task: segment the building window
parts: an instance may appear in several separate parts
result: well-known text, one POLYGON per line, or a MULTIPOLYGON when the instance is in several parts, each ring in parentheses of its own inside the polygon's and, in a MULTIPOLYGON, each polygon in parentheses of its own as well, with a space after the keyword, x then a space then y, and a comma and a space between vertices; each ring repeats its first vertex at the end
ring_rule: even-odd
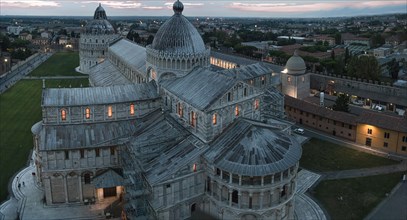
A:
POLYGON ((89 173, 88 173, 84 175, 84 180, 85 184, 90 184, 91 182, 91 177, 89 173))
POLYGON ((261 84, 264 85, 265 83, 265 76, 262 76, 261 79, 261 84))
POLYGON ((232 98, 232 94, 229 92, 227 95, 227 99, 228 101, 232 101, 233 99, 232 98))
POLYGON ((407 142, 407 136, 403 136, 402 138, 402 142, 407 142))
POLYGON ((366 145, 367 146, 371 146, 372 140, 371 138, 366 138, 365 146, 366 145))
POLYGON ((289 75, 287 78, 288 83, 289 82, 291 82, 291 77, 289 75))
POLYGON ((167 184, 166 187, 166 188, 170 188, 171 186, 171 184, 167 184))
POLYGON ((367 132, 368 134, 372 134, 372 129, 368 128, 367 132))
POLYGON ((215 113, 214 115, 213 113, 212 120, 213 125, 216 125, 217 123, 217 114, 215 113))
POLYGON ((69 159, 69 151, 67 150, 65 150, 65 159, 69 159))
POLYGON ((135 114, 135 110, 134 105, 132 102, 130 105, 130 115, 134 115, 135 114))
POLYGON ((247 88, 244 88, 243 94, 246 98, 247 94, 247 88))
POLYGON ((405 151, 407 150, 407 147, 406 146, 402 146, 402 149, 400 150, 405 151))
POLYGON ((386 148, 388 147, 388 143, 386 142, 384 142, 383 147, 387 147, 386 148))
POLYGON ((85 111, 85 117, 86 119, 90 119, 91 112, 90 108, 86 108, 85 111))
POLYGON ((194 163, 192 168, 194 173, 195 172, 197 171, 197 165, 195 164, 194 163))
POLYGON ((183 104, 179 103, 177 105, 177 112, 180 118, 181 117, 182 119, 183 115, 183 110, 182 105, 183 104))
POLYGON ((390 137, 390 133, 384 132, 384 138, 389 139, 390 137))
POLYGON ((110 155, 115 155, 115 148, 114 147, 110 147, 110 155))
POLYGON ((80 149, 80 158, 84 158, 84 149, 80 149))
POLYGON ((217 168, 216 171, 216 175, 220 176, 221 173, 219 168, 217 168))
POLYGON ((240 111, 238 106, 236 104, 235 109, 235 116, 239 116, 240 115, 240 111))
POLYGON ((100 157, 100 150, 101 149, 97 148, 95 150, 96 157, 100 157))
POLYGON ((304 82, 305 82, 305 77, 301 77, 301 81, 304 82))
POLYGON ((190 125, 193 127, 197 126, 196 125, 196 113, 193 111, 191 111, 190 114, 190 125))
POLYGON ((108 106, 108 109, 107 114, 110 119, 112 116, 112 106, 108 106))
POLYGON ((63 109, 61 111, 61 120, 64 121, 66 120, 66 111, 67 110, 63 109))
POLYGON ((259 101, 257 98, 254 102, 254 109, 257 110, 259 109, 259 101))

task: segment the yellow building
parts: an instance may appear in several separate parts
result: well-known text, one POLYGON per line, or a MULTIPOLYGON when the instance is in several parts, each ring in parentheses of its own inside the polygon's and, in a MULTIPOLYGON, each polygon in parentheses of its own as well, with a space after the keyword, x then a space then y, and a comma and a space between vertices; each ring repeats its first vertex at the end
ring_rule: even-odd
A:
POLYGON ((407 118, 405 117, 403 118, 391 116, 383 114, 373 113, 364 113, 358 117, 357 121, 356 140, 357 143, 379 150, 402 155, 407 155, 407 118))

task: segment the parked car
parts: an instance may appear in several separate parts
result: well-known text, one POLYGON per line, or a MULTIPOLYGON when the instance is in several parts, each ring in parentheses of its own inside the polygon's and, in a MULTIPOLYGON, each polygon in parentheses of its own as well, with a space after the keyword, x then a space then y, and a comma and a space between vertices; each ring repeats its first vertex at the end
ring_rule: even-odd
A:
POLYGON ((297 128, 293 130, 295 131, 293 132, 300 134, 304 134, 304 129, 302 128, 297 128))

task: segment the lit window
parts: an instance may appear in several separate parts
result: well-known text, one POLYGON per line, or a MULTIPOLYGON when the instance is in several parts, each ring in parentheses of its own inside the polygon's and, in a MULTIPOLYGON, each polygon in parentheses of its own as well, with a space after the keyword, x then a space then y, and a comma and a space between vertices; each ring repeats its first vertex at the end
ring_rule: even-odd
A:
POLYGON ((217 114, 215 114, 217 113, 213 114, 212 121, 213 125, 216 125, 217 123, 217 114))
POLYGON ((130 115, 134 115, 135 113, 134 104, 132 104, 134 103, 130 104, 130 115))
POLYGON ((112 116, 112 106, 108 106, 108 117, 111 118, 112 116))
POLYGON ((368 134, 372 134, 372 129, 368 128, 367 132, 368 134))
POLYGON ((90 116, 91 112, 90 108, 86 108, 85 111, 85 117, 86 119, 90 119, 90 116))
POLYGON ((197 126, 196 125, 196 113, 193 111, 191 111, 190 114, 190 125, 193 127, 197 126))
POLYGON ((193 164, 193 172, 196 172, 197 170, 197 165, 195 164, 193 164))
POLYGON ((240 112, 239 108, 236 104, 235 111, 235 116, 239 116, 240 112))
POLYGON ((61 111, 61 120, 64 121, 66 120, 66 111, 67 110, 63 109, 61 111))
POLYGON ((254 109, 257 110, 258 110, 259 106, 259 101, 257 98, 254 103, 254 109))
POLYGON ((265 76, 262 76, 261 79, 262 86, 263 85, 265 84, 265 76))
POLYGON ((178 105, 177 110, 179 117, 183 117, 183 110, 182 105, 183 104, 179 103, 178 102, 177 107, 178 105))

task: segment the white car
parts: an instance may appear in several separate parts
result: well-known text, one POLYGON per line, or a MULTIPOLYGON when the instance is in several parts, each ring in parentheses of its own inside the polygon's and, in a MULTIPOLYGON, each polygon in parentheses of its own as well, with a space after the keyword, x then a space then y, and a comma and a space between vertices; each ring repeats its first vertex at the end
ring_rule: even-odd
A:
POLYGON ((295 131, 293 132, 300 134, 304 134, 304 129, 302 128, 297 128, 293 130, 295 131))

